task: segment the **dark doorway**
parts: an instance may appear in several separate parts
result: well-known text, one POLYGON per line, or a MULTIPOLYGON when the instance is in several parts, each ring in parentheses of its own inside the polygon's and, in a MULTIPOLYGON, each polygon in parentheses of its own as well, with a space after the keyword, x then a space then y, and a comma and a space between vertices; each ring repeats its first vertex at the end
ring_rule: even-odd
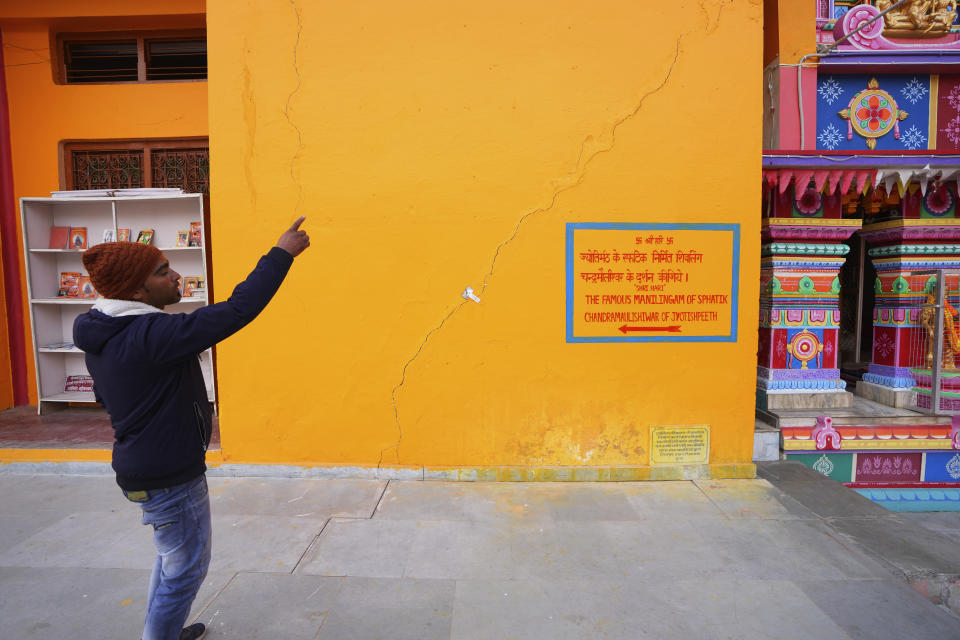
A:
POLYGON ((839 275, 840 285, 839 305, 840 309, 840 328, 839 335, 841 375, 850 382, 860 379, 872 357, 872 343, 873 315, 875 296, 874 285, 877 274, 867 253, 868 247, 858 232, 845 242, 850 249, 839 275))

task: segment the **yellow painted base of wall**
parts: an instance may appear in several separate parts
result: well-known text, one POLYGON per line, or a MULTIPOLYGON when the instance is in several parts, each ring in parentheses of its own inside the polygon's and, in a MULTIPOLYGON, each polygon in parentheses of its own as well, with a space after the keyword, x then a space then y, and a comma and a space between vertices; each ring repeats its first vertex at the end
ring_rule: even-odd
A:
MULTIPOLYGON (((30 448, 0 448, 0 466, 15 463, 27 462, 34 463, 83 462, 111 462, 112 452, 111 448, 93 449, 52 449, 30 448)), ((220 450, 207 451, 206 463, 212 466, 222 463, 222 455, 220 450)))
POLYGON ((580 466, 516 467, 474 467, 424 470, 424 478, 432 480, 480 481, 487 482, 623 482, 738 478, 753 479, 756 475, 756 466, 752 464, 721 464, 658 466, 614 466, 602 467, 580 466))
MULTIPOLYGON (((441 467, 357 465, 353 466, 307 464, 288 465, 240 464, 224 462, 221 450, 207 452, 207 465, 214 475, 316 478, 359 478, 429 480, 475 482, 629 482, 710 479, 752 479, 756 477, 756 466, 752 463, 725 463, 693 465, 645 466, 539 466, 441 467)), ((111 449, 48 449, 0 448, 0 467, 17 463, 111 462, 111 449)))

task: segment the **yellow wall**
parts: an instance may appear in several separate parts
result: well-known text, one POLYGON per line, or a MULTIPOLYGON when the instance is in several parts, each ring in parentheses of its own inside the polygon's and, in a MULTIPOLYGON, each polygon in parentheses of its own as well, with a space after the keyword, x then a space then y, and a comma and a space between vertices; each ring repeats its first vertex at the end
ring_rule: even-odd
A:
POLYGON ((768 23, 768 28, 779 30, 779 64, 797 64, 804 55, 816 52, 816 2, 812 2, 793 0, 778 0, 777 17, 775 23, 768 23))
MULTIPOLYGON (((14 183, 17 199, 26 196, 44 196, 59 188, 59 144, 63 140, 187 137, 207 135, 207 82, 94 85, 59 85, 54 83, 50 33, 126 29, 202 28, 204 3, 197 0, 176 2, 82 2, 0 3, 0 27, 3 31, 5 67, 9 104, 14 183), (43 15, 38 19, 28 19, 32 15, 43 15), (105 16, 134 15, 127 18, 105 16)), ((28 390, 31 404, 37 401, 33 357, 28 351, 28 390)), ((24 299, 23 313, 27 331, 25 342, 30 346, 29 311, 24 299)), ((26 293, 25 274, 21 275, 26 293)))
POLYGON ((566 0, 550 3, 434 1, 361 3, 216 0, 208 3, 214 269, 221 299, 297 214, 306 214, 313 245, 295 264, 280 293, 258 320, 222 345, 218 352, 222 442, 224 462, 324 463, 444 466, 647 465, 650 425, 710 424, 712 464, 745 463, 733 475, 752 474, 759 250, 760 89, 756 77, 762 67, 762 0, 642 3, 624 1, 603 7, 566 0), (576 222, 690 222, 742 224, 738 343, 565 344, 564 335, 564 224, 576 222), (465 302, 459 295, 468 284, 479 291, 483 303, 465 302))

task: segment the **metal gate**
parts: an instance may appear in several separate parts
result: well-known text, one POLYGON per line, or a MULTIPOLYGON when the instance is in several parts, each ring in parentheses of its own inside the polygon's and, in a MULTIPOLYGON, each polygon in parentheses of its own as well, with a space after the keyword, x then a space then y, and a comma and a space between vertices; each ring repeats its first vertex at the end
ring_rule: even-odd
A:
POLYGON ((919 306, 911 306, 900 313, 904 315, 904 328, 908 333, 903 344, 906 349, 903 360, 908 364, 914 381, 911 408, 920 412, 932 414, 949 414, 960 413, 960 295, 960 270, 919 270, 904 276, 905 284, 903 295, 914 297, 918 290, 923 291, 919 306))

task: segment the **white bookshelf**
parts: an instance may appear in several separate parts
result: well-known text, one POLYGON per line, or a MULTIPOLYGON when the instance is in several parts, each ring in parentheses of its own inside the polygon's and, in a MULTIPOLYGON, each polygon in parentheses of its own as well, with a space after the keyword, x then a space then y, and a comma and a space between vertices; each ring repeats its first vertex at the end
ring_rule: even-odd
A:
MULTIPOLYGON (((95 402, 93 393, 65 392, 66 378, 71 375, 88 375, 83 352, 78 349, 50 346, 72 342, 72 327, 77 316, 91 308, 96 299, 58 297, 61 272, 85 272, 81 260, 82 250, 49 249, 52 226, 86 227, 88 247, 101 243, 104 230, 112 229, 115 237, 119 228, 130 228, 133 241, 141 229, 154 229, 153 243, 169 260, 172 268, 183 276, 201 276, 209 289, 209 274, 206 269, 206 247, 176 247, 177 231, 190 229, 190 222, 204 222, 202 194, 163 194, 113 197, 90 197, 20 198, 21 212, 32 338, 36 367, 39 414, 55 406, 73 402, 95 402)), ((216 403, 212 350, 200 354, 200 362, 210 402, 216 403)), ((168 313, 188 313, 209 302, 205 296, 183 297, 180 302, 165 308, 168 313)))

